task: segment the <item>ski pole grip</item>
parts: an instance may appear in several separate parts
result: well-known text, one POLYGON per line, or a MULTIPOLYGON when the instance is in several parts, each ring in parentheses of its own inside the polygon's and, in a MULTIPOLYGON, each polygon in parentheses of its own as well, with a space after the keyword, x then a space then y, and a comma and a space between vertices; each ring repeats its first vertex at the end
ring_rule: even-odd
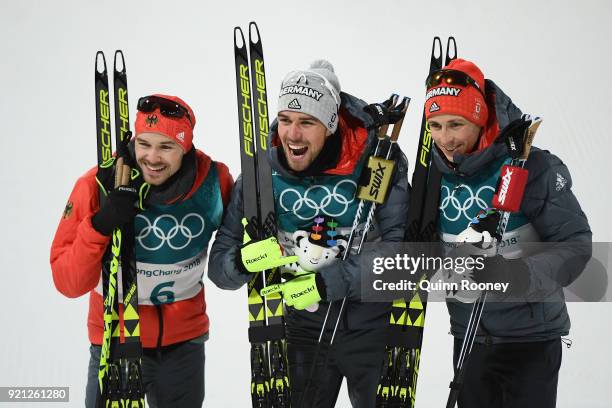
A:
POLYGON ((115 174, 114 187, 116 188, 122 185, 123 173, 124 169, 123 166, 123 158, 121 157, 116 160, 115 167, 115 174))
POLYGON ((401 129, 405 115, 409 106, 410 102, 411 99, 408 97, 404 97, 401 103, 403 106, 401 110, 402 114, 402 118, 396 123, 394 125, 390 139, 393 142, 397 142, 401 129))
POLYGON ((539 127, 542 121, 542 118, 535 118, 532 123, 526 131, 523 155, 522 159, 527 160, 533 141, 535 134, 539 127))
POLYGON ((122 167, 123 167, 123 170, 121 180, 121 184, 122 186, 126 186, 129 185, 131 170, 130 166, 124 164, 122 167))

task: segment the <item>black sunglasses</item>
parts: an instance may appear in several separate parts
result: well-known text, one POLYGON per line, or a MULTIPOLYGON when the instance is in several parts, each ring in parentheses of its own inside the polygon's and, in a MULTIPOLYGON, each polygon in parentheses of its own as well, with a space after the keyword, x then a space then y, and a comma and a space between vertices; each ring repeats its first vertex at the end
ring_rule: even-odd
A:
POLYGON ((425 81, 427 89, 440 85, 449 85, 468 86, 470 85, 476 88, 484 97, 484 93, 476 81, 466 74, 460 71, 454 70, 443 69, 434 72, 429 75, 425 81))
POLYGON ((171 100, 156 96, 147 96, 139 98, 137 105, 137 110, 146 113, 152 112, 157 109, 159 109, 161 114, 167 117, 178 118, 187 117, 187 118, 193 128, 193 122, 187 109, 181 105, 171 100))

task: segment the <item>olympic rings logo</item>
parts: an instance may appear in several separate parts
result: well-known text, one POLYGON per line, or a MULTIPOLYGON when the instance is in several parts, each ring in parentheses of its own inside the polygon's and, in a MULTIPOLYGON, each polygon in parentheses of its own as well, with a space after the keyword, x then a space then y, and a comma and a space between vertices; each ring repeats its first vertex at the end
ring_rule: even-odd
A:
POLYGON ((445 218, 449 221, 456 221, 463 215, 467 221, 470 221, 477 212, 482 209, 486 209, 489 205, 481 196, 482 193, 487 190, 494 192, 494 188, 490 186, 482 186, 474 193, 472 189, 466 185, 462 184, 455 187, 451 193, 449 186, 442 186, 441 200, 439 209, 441 210, 445 218), (463 203, 454 195, 457 190, 462 189, 460 188, 466 189, 470 195, 463 203), (446 210, 450 206, 457 212, 456 216, 449 217, 446 210), (474 205, 478 207, 475 212, 471 209, 474 205), (468 214, 473 212, 473 215, 468 214))
POLYGON ((189 213, 182 218, 180 222, 173 215, 167 214, 162 215, 156 218, 152 225, 148 218, 140 214, 136 215, 136 219, 142 219, 147 225, 140 230, 136 238, 141 246, 146 250, 153 251, 160 249, 166 243, 172 250, 180 250, 185 248, 191 243, 192 239, 199 237, 204 232, 205 224, 203 217, 195 213, 189 213), (165 219, 171 220, 174 224, 166 233, 158 224, 165 219), (155 238, 159 239, 159 243, 153 246, 149 246, 145 245, 144 240, 152 234, 155 238), (186 241, 181 244, 176 241, 177 236, 182 238, 186 241), (195 220, 187 227, 187 221, 192 218, 195 220), (200 228, 193 228, 199 224, 200 228))
POLYGON ((350 205, 355 199, 355 192, 357 188, 356 182, 347 179, 339 181, 332 190, 324 185, 314 185, 305 190, 302 196, 298 190, 290 188, 286 189, 280 194, 279 201, 281 207, 286 211, 290 211, 300 219, 306 221, 314 218, 321 213, 334 218, 340 217, 346 213, 350 205), (349 191, 350 196, 343 195, 339 188, 344 184, 349 184, 351 187, 349 191), (324 195, 319 201, 315 198, 317 191, 322 191, 324 195), (305 211, 300 211, 305 207, 305 211))

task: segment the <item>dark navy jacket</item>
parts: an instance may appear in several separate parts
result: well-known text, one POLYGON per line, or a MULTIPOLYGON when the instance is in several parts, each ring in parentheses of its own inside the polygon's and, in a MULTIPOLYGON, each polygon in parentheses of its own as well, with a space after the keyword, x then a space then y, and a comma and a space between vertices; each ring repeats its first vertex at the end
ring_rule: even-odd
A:
MULTIPOLYGON (((511 215, 508 230, 503 239, 504 243, 503 253, 509 258, 520 258, 529 266, 530 286, 528 293, 519 298, 495 302, 495 296, 489 297, 482 316, 478 341, 487 343, 543 341, 569 334, 570 324, 562 288, 573 282, 580 274, 591 256, 592 235, 587 219, 571 189, 572 181, 569 171, 560 159, 547 151, 532 148, 526 164, 529 174, 527 186, 519 212, 511 215), (537 242, 548 243, 545 248, 537 242)), ((495 139, 488 147, 464 156, 455 156, 455 169, 451 168, 438 151, 434 148, 434 162, 443 174, 439 227, 443 241, 452 242, 458 231, 456 225, 449 221, 461 218, 459 212, 452 213, 457 206, 468 217, 473 217, 479 209, 477 201, 489 203, 495 186, 487 186, 487 177, 497 177, 502 163, 509 160, 504 142, 495 139), (444 199, 448 194, 455 194, 452 200, 444 199)), ((487 80, 486 84, 488 100, 495 102, 488 111, 495 113, 499 129, 503 129, 511 121, 520 117, 521 112, 493 81, 487 80)), ((457 338, 463 338, 472 308, 471 304, 452 300, 447 302, 451 323, 451 333, 457 338)), ((464 219, 462 229, 468 225, 464 219)))
MULTIPOLYGON (((339 132, 352 132, 350 139, 343 133, 341 155, 353 155, 356 159, 347 161, 341 157, 337 167, 308 177, 306 181, 286 168, 279 159, 278 149, 281 149, 276 138, 276 123, 272 125, 269 137, 269 158, 275 177, 282 179, 283 185, 308 183, 324 185, 337 182, 339 177, 344 177, 348 180, 355 180, 359 175, 365 161, 371 153, 376 141, 375 130, 365 131, 372 119, 363 112, 364 102, 346 93, 342 93, 339 132), (358 152, 354 152, 355 144, 362 146, 358 152), (354 136, 357 132, 360 136, 357 140, 354 136)), ((346 314, 342 328, 357 329, 384 327, 388 325, 390 307, 390 303, 361 303, 361 274, 370 272, 362 270, 361 261, 363 257, 374 256, 365 249, 360 255, 352 255, 345 263, 340 260, 319 270, 325 284, 326 297, 327 301, 338 301, 347 296, 346 314)), ((241 272, 236 266, 236 260, 243 235, 241 220, 243 216, 242 181, 241 176, 236 182, 230 203, 222 225, 218 232, 210 253, 208 276, 221 289, 237 289, 245 285, 252 276, 241 272)), ((390 242, 399 242, 403 240, 409 197, 409 186, 407 176, 407 161, 401 150, 397 148, 395 173, 387 200, 383 205, 378 206, 375 212, 374 228, 368 235, 368 241, 375 240, 390 242)), ((287 323, 290 331, 294 328, 320 330, 328 303, 323 301, 317 312, 313 313, 288 308, 287 323)), ((276 187, 280 184, 275 181, 275 194, 277 213, 282 211, 279 194, 276 187)), ((286 225, 279 225, 279 242, 283 245, 286 240, 282 230, 286 225)))

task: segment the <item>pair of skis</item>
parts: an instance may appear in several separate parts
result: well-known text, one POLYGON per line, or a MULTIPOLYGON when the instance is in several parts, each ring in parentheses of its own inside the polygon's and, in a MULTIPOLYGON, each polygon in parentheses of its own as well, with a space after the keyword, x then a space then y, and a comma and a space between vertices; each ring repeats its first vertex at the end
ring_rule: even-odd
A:
MULTIPOLYGON (((234 27, 234 46, 241 157, 241 166, 244 215, 256 233, 250 237, 254 240, 277 235, 277 231, 272 183, 272 170, 267 158, 269 125, 265 71, 261 38, 256 22, 250 22, 248 50, 241 27, 234 27)), ((253 408, 282 408, 290 406, 290 391, 286 352, 285 333, 282 296, 277 293, 262 297, 259 292, 266 286, 281 283, 280 271, 276 269, 255 274, 248 284, 249 334, 251 369, 251 399, 253 408)))
MULTIPOLYGON (((97 408, 115 407, 144 408, 144 392, 142 383, 141 364, 140 321, 139 319, 133 224, 113 230, 111 242, 103 257, 102 266, 102 279, 104 303, 104 331, 98 378, 97 408), (119 273, 121 273, 123 294, 123 314, 120 319, 119 298, 117 290, 119 273)), ((95 91, 98 174, 114 169, 115 179, 114 186, 107 186, 98 178, 100 189, 100 203, 104 201, 108 188, 128 185, 133 175, 132 169, 123 162, 123 158, 114 158, 112 154, 112 131, 109 83, 106 62, 103 51, 98 51, 95 60, 95 91)), ((124 56, 118 49, 114 54, 113 91, 115 136, 117 147, 130 137, 127 80, 124 56)))
MULTIPOLYGON (((418 377, 427 302, 427 292, 417 290, 408 298, 398 299, 393 302, 390 318, 389 339, 385 352, 385 358, 377 389, 376 407, 381 408, 413 408, 416 400, 416 389, 418 377)), ((432 162, 433 142, 424 112, 423 114, 419 140, 413 175, 405 242, 438 242, 437 226, 441 173, 432 162)), ((443 55, 441 39, 436 36, 433 41, 429 73, 442 69, 443 55)), ((457 57, 457 49, 454 37, 448 37, 444 65, 444 67, 457 57)), ((420 279, 428 279, 425 275, 420 279)))
MULTIPOLYGON (((250 22, 249 27, 249 37, 248 50, 241 27, 234 28, 234 46, 240 143, 244 215, 256 232, 255 240, 277 235, 272 182, 272 171, 267 157, 269 125, 265 71, 261 39, 256 23, 250 22)), ((281 283, 279 269, 257 273, 247 286, 249 315, 249 340, 251 344, 251 394, 252 406, 258 408, 290 406, 291 398, 287 364, 282 297, 277 293, 262 297, 259 292, 266 286, 281 283)), ((379 186, 377 197, 368 197, 369 186, 361 189, 360 202, 349 240, 349 248, 357 234, 359 224, 365 222, 362 215, 366 214, 365 225, 359 246, 359 252, 364 242, 379 199, 386 196, 386 189, 379 186), (365 212, 367 202, 370 206, 365 212)), ((390 159, 402 125, 402 119, 395 124, 391 137, 386 136, 388 125, 381 127, 374 155, 370 159, 368 166, 376 170, 378 163, 384 162, 388 167, 387 184, 390 180, 393 167, 390 159), (382 148, 387 140, 388 144, 386 151, 382 148)), ((321 332, 312 368, 300 405, 304 406, 304 399, 313 377, 330 309, 330 305, 321 332)), ((405 114, 410 98, 405 98, 398 105, 398 95, 393 95, 389 106, 405 114)), ((332 335, 329 346, 332 344, 345 303, 344 299, 332 335)), ((376 173, 372 170, 370 184, 377 183, 376 173)), ((347 258, 351 250, 346 250, 343 259, 347 258)))

